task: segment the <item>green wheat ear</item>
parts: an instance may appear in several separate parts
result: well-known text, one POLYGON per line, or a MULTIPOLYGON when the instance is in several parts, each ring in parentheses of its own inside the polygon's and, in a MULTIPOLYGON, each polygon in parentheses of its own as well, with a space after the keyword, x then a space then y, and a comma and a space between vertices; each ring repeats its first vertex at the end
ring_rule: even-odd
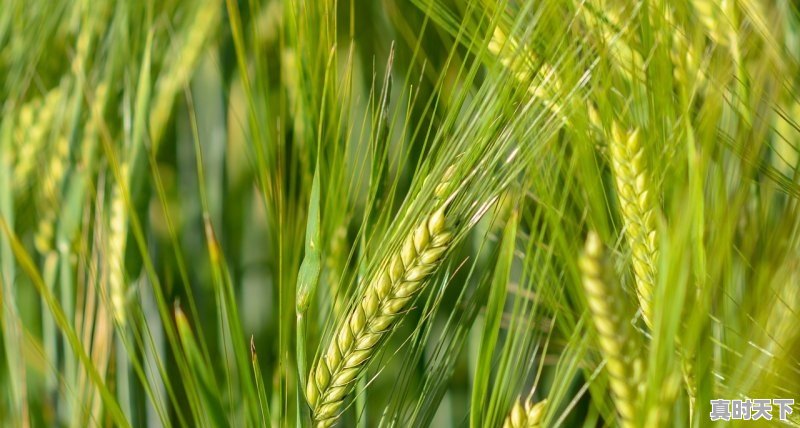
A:
POLYGON ((514 404, 509 414, 504 421, 503 428, 538 428, 542 426, 542 422, 547 408, 547 401, 546 399, 534 404, 527 400, 524 403, 520 397, 514 404))
POLYGON ((635 331, 630 323, 619 284, 612 279, 613 275, 604 254, 603 246, 598 235, 594 232, 590 232, 586 242, 584 252, 579 260, 584 289, 602 353, 605 358, 611 391, 620 419, 620 425, 624 428, 636 426, 638 408, 640 379, 643 372, 642 362, 637 353, 638 346, 635 337, 635 331))
MULTIPOLYGON (((442 205, 423 218, 405 237, 399 250, 387 258, 378 272, 371 278, 364 294, 335 331, 324 353, 315 362, 310 372, 306 388, 306 397, 311 408, 315 425, 319 427, 330 427, 340 416, 345 397, 353 390, 356 380, 366 367, 381 341, 391 333, 418 293, 423 289, 431 275, 439 266, 452 241, 454 234, 447 228, 446 205, 442 205)), ((448 169, 442 182, 436 186, 435 195, 438 202, 446 194, 452 169, 448 169)))
POLYGON ((120 324, 124 326, 127 317, 125 296, 126 290, 125 255, 128 229, 128 214, 123 193, 128 184, 128 165, 124 163, 120 166, 123 183, 115 183, 111 190, 110 213, 108 222, 108 242, 109 276, 108 280, 111 304, 114 317, 120 324))
POLYGON ((439 265, 444 254, 448 249, 453 236, 446 228, 444 209, 440 208, 422 220, 412 232, 407 235, 401 249, 386 261, 383 268, 371 280, 363 297, 338 328, 324 354, 314 365, 306 390, 308 401, 312 408, 313 416, 317 426, 324 427, 332 425, 338 417, 345 397, 353 389, 355 380, 369 361, 381 339, 388 335, 416 295, 426 284, 427 280, 439 265))
POLYGON ((26 191, 36 179, 36 175, 44 153, 51 133, 54 119, 64 98, 64 94, 61 88, 57 86, 49 91, 42 100, 37 99, 26 104, 21 108, 17 125, 14 132, 15 151, 14 168, 12 176, 14 188, 20 193, 26 191))
POLYGON ((610 147, 611 158, 626 235, 632 254, 637 293, 643 318, 648 326, 652 328, 652 296, 656 279, 656 264, 658 259, 656 221, 656 205, 652 182, 645 164, 645 151, 640 139, 638 129, 627 133, 615 122, 612 126, 612 135, 610 147))

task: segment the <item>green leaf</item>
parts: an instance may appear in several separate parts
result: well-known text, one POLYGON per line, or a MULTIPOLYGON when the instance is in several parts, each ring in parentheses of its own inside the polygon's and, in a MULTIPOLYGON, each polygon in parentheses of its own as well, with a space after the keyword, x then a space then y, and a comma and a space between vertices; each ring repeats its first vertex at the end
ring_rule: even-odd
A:
POLYGON ((475 382, 472 389, 472 396, 470 404, 470 426, 474 428, 485 426, 489 421, 484 420, 489 387, 489 382, 492 371, 492 363, 500 330, 500 326, 504 311, 509 277, 514 255, 517 227, 519 220, 518 212, 514 211, 506 224, 492 281, 486 308, 486 313, 476 371, 474 376, 475 382))

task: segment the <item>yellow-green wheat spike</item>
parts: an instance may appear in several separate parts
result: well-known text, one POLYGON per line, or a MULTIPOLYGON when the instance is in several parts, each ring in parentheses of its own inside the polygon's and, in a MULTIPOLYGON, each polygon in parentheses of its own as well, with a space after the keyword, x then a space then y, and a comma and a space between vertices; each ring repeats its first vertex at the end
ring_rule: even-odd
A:
POLYGON ((313 418, 317 427, 329 427, 339 417, 345 398, 354 387, 356 379, 367 364, 380 341, 391 332, 393 327, 439 265, 454 235, 446 229, 445 207, 441 207, 423 219, 404 240, 401 249, 387 258, 380 270, 371 279, 362 298, 337 328, 323 355, 312 366, 306 390, 307 400, 312 409, 313 418))
POLYGON ((58 218, 58 209, 61 203, 61 196, 60 187, 65 176, 68 164, 69 150, 69 143, 66 137, 62 135, 55 140, 55 146, 47 163, 42 180, 40 200, 41 200, 41 216, 34 239, 34 243, 38 251, 43 254, 52 250, 55 224, 58 218))
POLYGON ((687 31, 676 20, 674 14, 671 10, 666 10, 665 21, 673 28, 671 39, 670 56, 673 66, 673 77, 677 83, 692 92, 696 90, 702 90, 705 84, 705 74, 702 70, 701 57, 702 55, 697 45, 690 40, 687 31))
POLYGON ((595 1, 582 2, 578 10, 580 17, 588 27, 598 33, 601 43, 613 60, 612 64, 623 77, 630 82, 642 82, 646 81, 645 70, 645 62, 640 53, 623 38, 617 31, 620 27, 622 32, 628 31, 624 28, 630 24, 620 17, 611 7, 595 1), (587 9, 587 5, 592 6, 592 10, 587 9))
POLYGON ((612 127, 612 137, 610 145, 611 160, 627 239, 632 252, 633 263, 637 292, 643 317, 648 326, 652 327, 652 296, 656 279, 656 264, 658 259, 656 221, 656 205, 652 182, 645 161, 645 151, 640 139, 638 130, 626 132, 615 122, 612 127))
POLYGON ((16 150, 15 166, 12 178, 14 187, 20 194, 24 194, 34 178, 34 174, 39 168, 40 157, 43 152, 48 140, 53 120, 62 99, 62 92, 60 87, 56 87, 48 92, 43 101, 37 100, 32 101, 22 107, 20 111, 18 125, 14 133, 16 150))
MULTIPOLYGON (((125 280, 125 253, 128 228, 128 217, 123 192, 126 187, 126 183, 115 183, 111 193, 109 227, 107 236, 108 242, 109 274, 108 279, 111 305, 114 317, 120 324, 124 325, 126 317, 125 302, 126 285, 125 280)), ((121 164, 121 176, 127 183, 128 169, 126 164, 121 164)))
POLYGON ((730 20, 726 15, 732 6, 733 0, 692 0, 690 3, 695 13, 697 18, 705 29, 708 36, 714 43, 723 46, 728 46, 730 43, 730 37, 735 33, 730 20))
POLYGON ((189 28, 183 39, 183 43, 158 80, 150 116, 150 122, 151 138, 155 147, 157 147, 169 121, 175 96, 181 89, 191 75, 210 37, 214 34, 214 30, 219 22, 221 10, 221 2, 217 0, 205 0, 199 7, 189 28))
POLYGON ((547 401, 546 399, 534 404, 528 400, 523 401, 521 397, 514 404, 509 414, 504 421, 503 428, 537 428, 541 427, 547 406, 547 401))
POLYGON ((620 426, 624 428, 636 426, 639 382, 643 369, 641 360, 636 355, 637 348, 633 329, 625 310, 624 300, 618 283, 613 280, 608 263, 604 256, 603 246, 598 235, 591 231, 586 242, 584 252, 579 260, 584 289, 602 353, 605 358, 610 387, 620 419, 620 426))
POLYGON ((529 51, 520 46, 516 40, 508 37, 500 27, 496 27, 487 47, 489 51, 499 59, 500 63, 510 71, 517 80, 528 85, 528 92, 534 97, 540 100, 546 107, 559 116, 560 119, 566 123, 563 107, 558 100, 558 94, 563 86, 555 70, 549 65, 545 63, 540 64, 535 75, 531 75, 531 65, 541 63, 537 59, 532 57, 529 51))

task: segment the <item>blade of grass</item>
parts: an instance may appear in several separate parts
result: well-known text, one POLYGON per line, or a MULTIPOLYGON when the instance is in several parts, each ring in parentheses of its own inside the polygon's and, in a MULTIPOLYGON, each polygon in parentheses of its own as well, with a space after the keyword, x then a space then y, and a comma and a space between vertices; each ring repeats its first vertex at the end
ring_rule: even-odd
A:
POLYGON ((514 212, 506 224, 487 302, 487 307, 477 365, 474 377, 475 381, 473 386, 470 407, 470 427, 477 427, 484 426, 490 422, 485 419, 486 406, 489 387, 489 382, 492 371, 492 363, 500 330, 500 325, 504 311, 507 289, 507 285, 515 249, 515 243, 519 214, 514 212))

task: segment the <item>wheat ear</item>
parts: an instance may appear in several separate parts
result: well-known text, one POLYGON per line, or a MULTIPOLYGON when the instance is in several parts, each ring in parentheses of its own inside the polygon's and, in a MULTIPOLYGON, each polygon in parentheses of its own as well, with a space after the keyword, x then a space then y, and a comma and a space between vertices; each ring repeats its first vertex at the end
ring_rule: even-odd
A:
POLYGON ((395 323, 400 319, 415 297, 425 285, 427 280, 440 264, 444 254, 450 246, 453 234, 446 228, 445 205, 424 217, 405 238, 400 249, 385 260, 380 270, 370 280, 363 296, 337 328, 325 352, 315 363, 311 371, 306 389, 307 400, 312 409, 316 427, 329 427, 338 419, 345 398, 353 389, 357 378, 365 368, 381 340, 390 334, 395 323))
POLYGON ((606 367, 609 377, 609 383, 620 418, 620 426, 624 428, 634 427, 637 414, 637 398, 640 378, 643 371, 642 362, 635 353, 637 348, 633 329, 625 314, 624 296, 619 295, 620 287, 612 288, 613 281, 599 236, 591 231, 586 242, 584 252, 579 261, 584 289, 594 325, 597 332, 600 348, 606 360, 606 367))
POLYGON ((644 150, 637 130, 630 133, 624 132, 617 123, 612 124, 611 157, 623 220, 628 242, 631 248, 637 293, 643 317, 648 326, 652 328, 652 295, 656 279, 656 263, 658 258, 656 220, 656 203, 651 191, 653 188, 648 170, 645 165, 644 150))
POLYGON ((496 27, 487 47, 489 52, 498 58, 501 64, 512 73, 519 82, 528 85, 528 93, 542 102, 549 110, 558 115, 560 119, 566 123, 567 119, 564 115, 563 105, 559 101, 559 93, 563 85, 558 77, 557 71, 547 63, 543 63, 528 50, 520 46, 517 40, 508 37, 500 27, 496 27), (531 64, 539 64, 534 75, 531 64))
POLYGON ((668 25, 673 29, 671 38, 670 53, 670 58, 673 65, 673 77, 676 83, 687 88, 692 92, 702 90, 705 84, 705 74, 702 70, 701 57, 698 47, 689 37, 687 32, 676 19, 674 11, 669 8, 665 11, 664 18, 668 25))
POLYGON ((208 0, 199 3, 199 7, 179 49, 171 59, 158 81, 150 117, 151 138, 156 148, 167 127, 170 118, 175 96, 191 76, 204 48, 214 33, 215 29, 219 22, 221 13, 219 0, 208 0))
POLYGON ((126 320, 125 295, 125 255, 128 226, 128 218, 123 191, 127 188, 128 176, 128 166, 124 162, 120 167, 123 183, 115 183, 111 193, 109 226, 108 239, 109 275, 108 279, 111 304, 114 317, 120 325, 124 325, 126 320))
POLYGON ((42 255, 53 249, 54 232, 61 203, 61 193, 60 188, 66 175, 69 161, 69 142, 65 136, 60 135, 56 140, 44 173, 42 177, 42 182, 40 199, 41 203, 41 216, 34 239, 35 246, 42 255))
POLYGON ((620 17, 613 9, 597 1, 589 0, 582 3, 578 10, 578 16, 588 28, 596 31, 599 37, 600 48, 608 52, 612 60, 611 65, 627 80, 631 82, 642 82, 646 80, 645 71, 645 62, 641 55, 635 48, 625 41, 624 33, 630 30, 624 18, 620 17), (592 7, 591 11, 587 6, 592 7))
POLYGON ((23 106, 20 113, 19 123, 14 133, 15 135, 17 153, 13 175, 13 186, 20 194, 24 193, 30 184, 35 178, 35 174, 41 167, 40 162, 52 129, 53 118, 59 110, 59 105, 62 100, 62 91, 60 87, 55 87, 47 93, 43 101, 39 100, 32 101, 23 106))
POLYGON ((731 23, 730 18, 726 16, 729 2, 719 2, 715 0, 691 0, 690 3, 695 13, 697 18, 705 29, 708 37, 717 44, 723 46, 728 46, 730 43, 730 35, 734 32, 731 23))
POLYGON ((538 428, 542 426, 542 422, 547 406, 547 401, 546 399, 534 404, 527 400, 523 402, 521 398, 516 401, 509 414, 504 421, 503 428, 538 428))

